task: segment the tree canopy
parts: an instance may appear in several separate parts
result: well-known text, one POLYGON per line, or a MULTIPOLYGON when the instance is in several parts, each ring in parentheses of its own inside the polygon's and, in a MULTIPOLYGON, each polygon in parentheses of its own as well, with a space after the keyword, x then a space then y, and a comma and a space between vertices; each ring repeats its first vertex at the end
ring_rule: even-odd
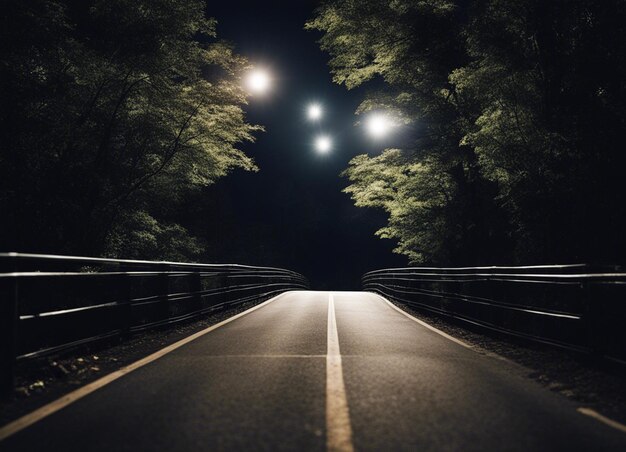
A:
POLYGON ((172 212, 185 196, 213 182, 235 168, 256 171, 255 163, 237 147, 239 143, 253 140, 253 134, 261 128, 246 122, 242 108, 247 99, 239 80, 249 64, 215 36, 215 20, 205 18, 205 1, 195 0, 8 0, 3 3, 0 73, 0 209, 3 213, 0 233, 2 248, 36 251, 49 251, 112 256, 154 258, 192 258, 202 250, 202 244, 176 222, 172 212))
POLYGON ((388 224, 377 235, 398 240, 397 252, 408 256, 412 262, 457 265, 570 261, 615 261, 624 258, 626 250, 626 208, 623 170, 626 160, 623 150, 626 137, 625 84, 626 3, 622 0, 529 1, 511 0, 392 0, 330 0, 323 3, 305 28, 321 31, 320 47, 330 54, 329 65, 335 81, 349 88, 371 84, 375 87, 364 100, 357 113, 380 109, 391 111, 401 120, 420 125, 412 145, 402 149, 389 149, 379 155, 354 157, 345 173, 351 183, 346 189, 358 206, 382 208, 389 214, 388 224))

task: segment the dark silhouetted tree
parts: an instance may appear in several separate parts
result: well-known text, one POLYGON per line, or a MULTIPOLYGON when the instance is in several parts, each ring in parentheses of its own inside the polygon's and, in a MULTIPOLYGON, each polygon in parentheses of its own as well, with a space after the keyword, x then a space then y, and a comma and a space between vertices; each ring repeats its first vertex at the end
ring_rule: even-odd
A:
POLYGON ((352 184, 346 189, 358 205, 384 208, 389 214, 389 224, 378 235, 399 240, 398 251, 416 262, 463 264, 623 259, 626 251, 626 207, 623 181, 625 124, 624 95, 624 37, 625 2, 617 0, 540 1, 496 0, 359 1, 340 0, 324 2, 306 28, 322 31, 321 47, 331 54, 330 65, 335 81, 350 88, 381 78, 384 88, 365 99, 358 113, 375 109, 392 110, 397 117, 420 126, 414 145, 401 150, 386 150, 381 156, 357 156, 345 173, 352 184))
POLYGON ((205 19, 205 2, 193 0, 31 0, 3 2, 2 14, 0 118, 0 208, 3 212, 1 248, 147 258, 191 258, 202 251, 202 245, 175 221, 172 210, 185 196, 227 174, 233 168, 256 170, 254 162, 236 147, 239 142, 252 140, 257 127, 246 123, 242 109, 247 99, 239 81, 248 64, 227 45, 215 39, 214 20, 205 19))

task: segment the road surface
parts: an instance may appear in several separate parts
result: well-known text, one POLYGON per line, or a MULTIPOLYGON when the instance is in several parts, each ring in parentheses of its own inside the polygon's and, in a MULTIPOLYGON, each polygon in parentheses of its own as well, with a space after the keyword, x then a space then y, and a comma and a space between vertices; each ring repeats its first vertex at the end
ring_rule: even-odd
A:
POLYGON ((575 404, 524 377, 520 368, 504 360, 482 355, 410 319, 377 295, 360 292, 289 292, 238 318, 215 329, 105 385, 0 442, 1 451, 185 451, 208 450, 378 450, 443 451, 626 450, 626 434, 578 412, 575 404))

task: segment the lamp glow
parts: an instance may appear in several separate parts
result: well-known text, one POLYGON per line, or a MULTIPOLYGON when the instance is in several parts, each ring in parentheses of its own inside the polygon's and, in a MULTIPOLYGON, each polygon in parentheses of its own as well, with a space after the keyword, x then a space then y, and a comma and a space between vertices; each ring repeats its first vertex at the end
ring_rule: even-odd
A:
POLYGON ((315 141, 315 148, 318 153, 325 154, 327 153, 331 150, 332 146, 332 141, 329 136, 323 135, 322 136, 318 136, 315 141))
POLYGON ((264 70, 260 69, 256 69, 249 72, 245 80, 246 85, 249 91, 254 94, 262 94, 266 93, 269 89, 271 85, 271 79, 268 72, 264 70))
POLYGON ((375 113, 368 116, 366 120, 366 127, 369 134, 374 138, 382 138, 387 135, 390 131, 395 125, 394 123, 387 115, 379 113, 375 113))
POLYGON ((310 120, 314 121, 318 120, 322 117, 323 111, 323 110, 320 104, 314 103, 315 104, 310 104, 307 109, 307 115, 309 119, 310 120))

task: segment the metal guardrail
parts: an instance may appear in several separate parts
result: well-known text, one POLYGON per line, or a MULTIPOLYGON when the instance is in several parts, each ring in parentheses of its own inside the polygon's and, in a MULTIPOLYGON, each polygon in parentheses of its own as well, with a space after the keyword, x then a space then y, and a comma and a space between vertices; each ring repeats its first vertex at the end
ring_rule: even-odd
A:
POLYGON ((204 264, 108 259, 67 256, 8 253, 0 253, 0 387, 4 393, 11 391, 13 384, 13 372, 16 362, 58 353, 81 345, 116 337, 126 337, 135 332, 183 321, 211 311, 257 299, 267 298, 288 290, 309 288, 308 281, 300 274, 284 269, 233 264, 204 264))
POLYGON ((377 293, 399 303, 509 335, 598 355, 626 364, 626 272, 619 266, 594 267, 584 264, 504 267, 474 267, 452 268, 418 267, 375 270, 362 276, 362 289, 377 293))

